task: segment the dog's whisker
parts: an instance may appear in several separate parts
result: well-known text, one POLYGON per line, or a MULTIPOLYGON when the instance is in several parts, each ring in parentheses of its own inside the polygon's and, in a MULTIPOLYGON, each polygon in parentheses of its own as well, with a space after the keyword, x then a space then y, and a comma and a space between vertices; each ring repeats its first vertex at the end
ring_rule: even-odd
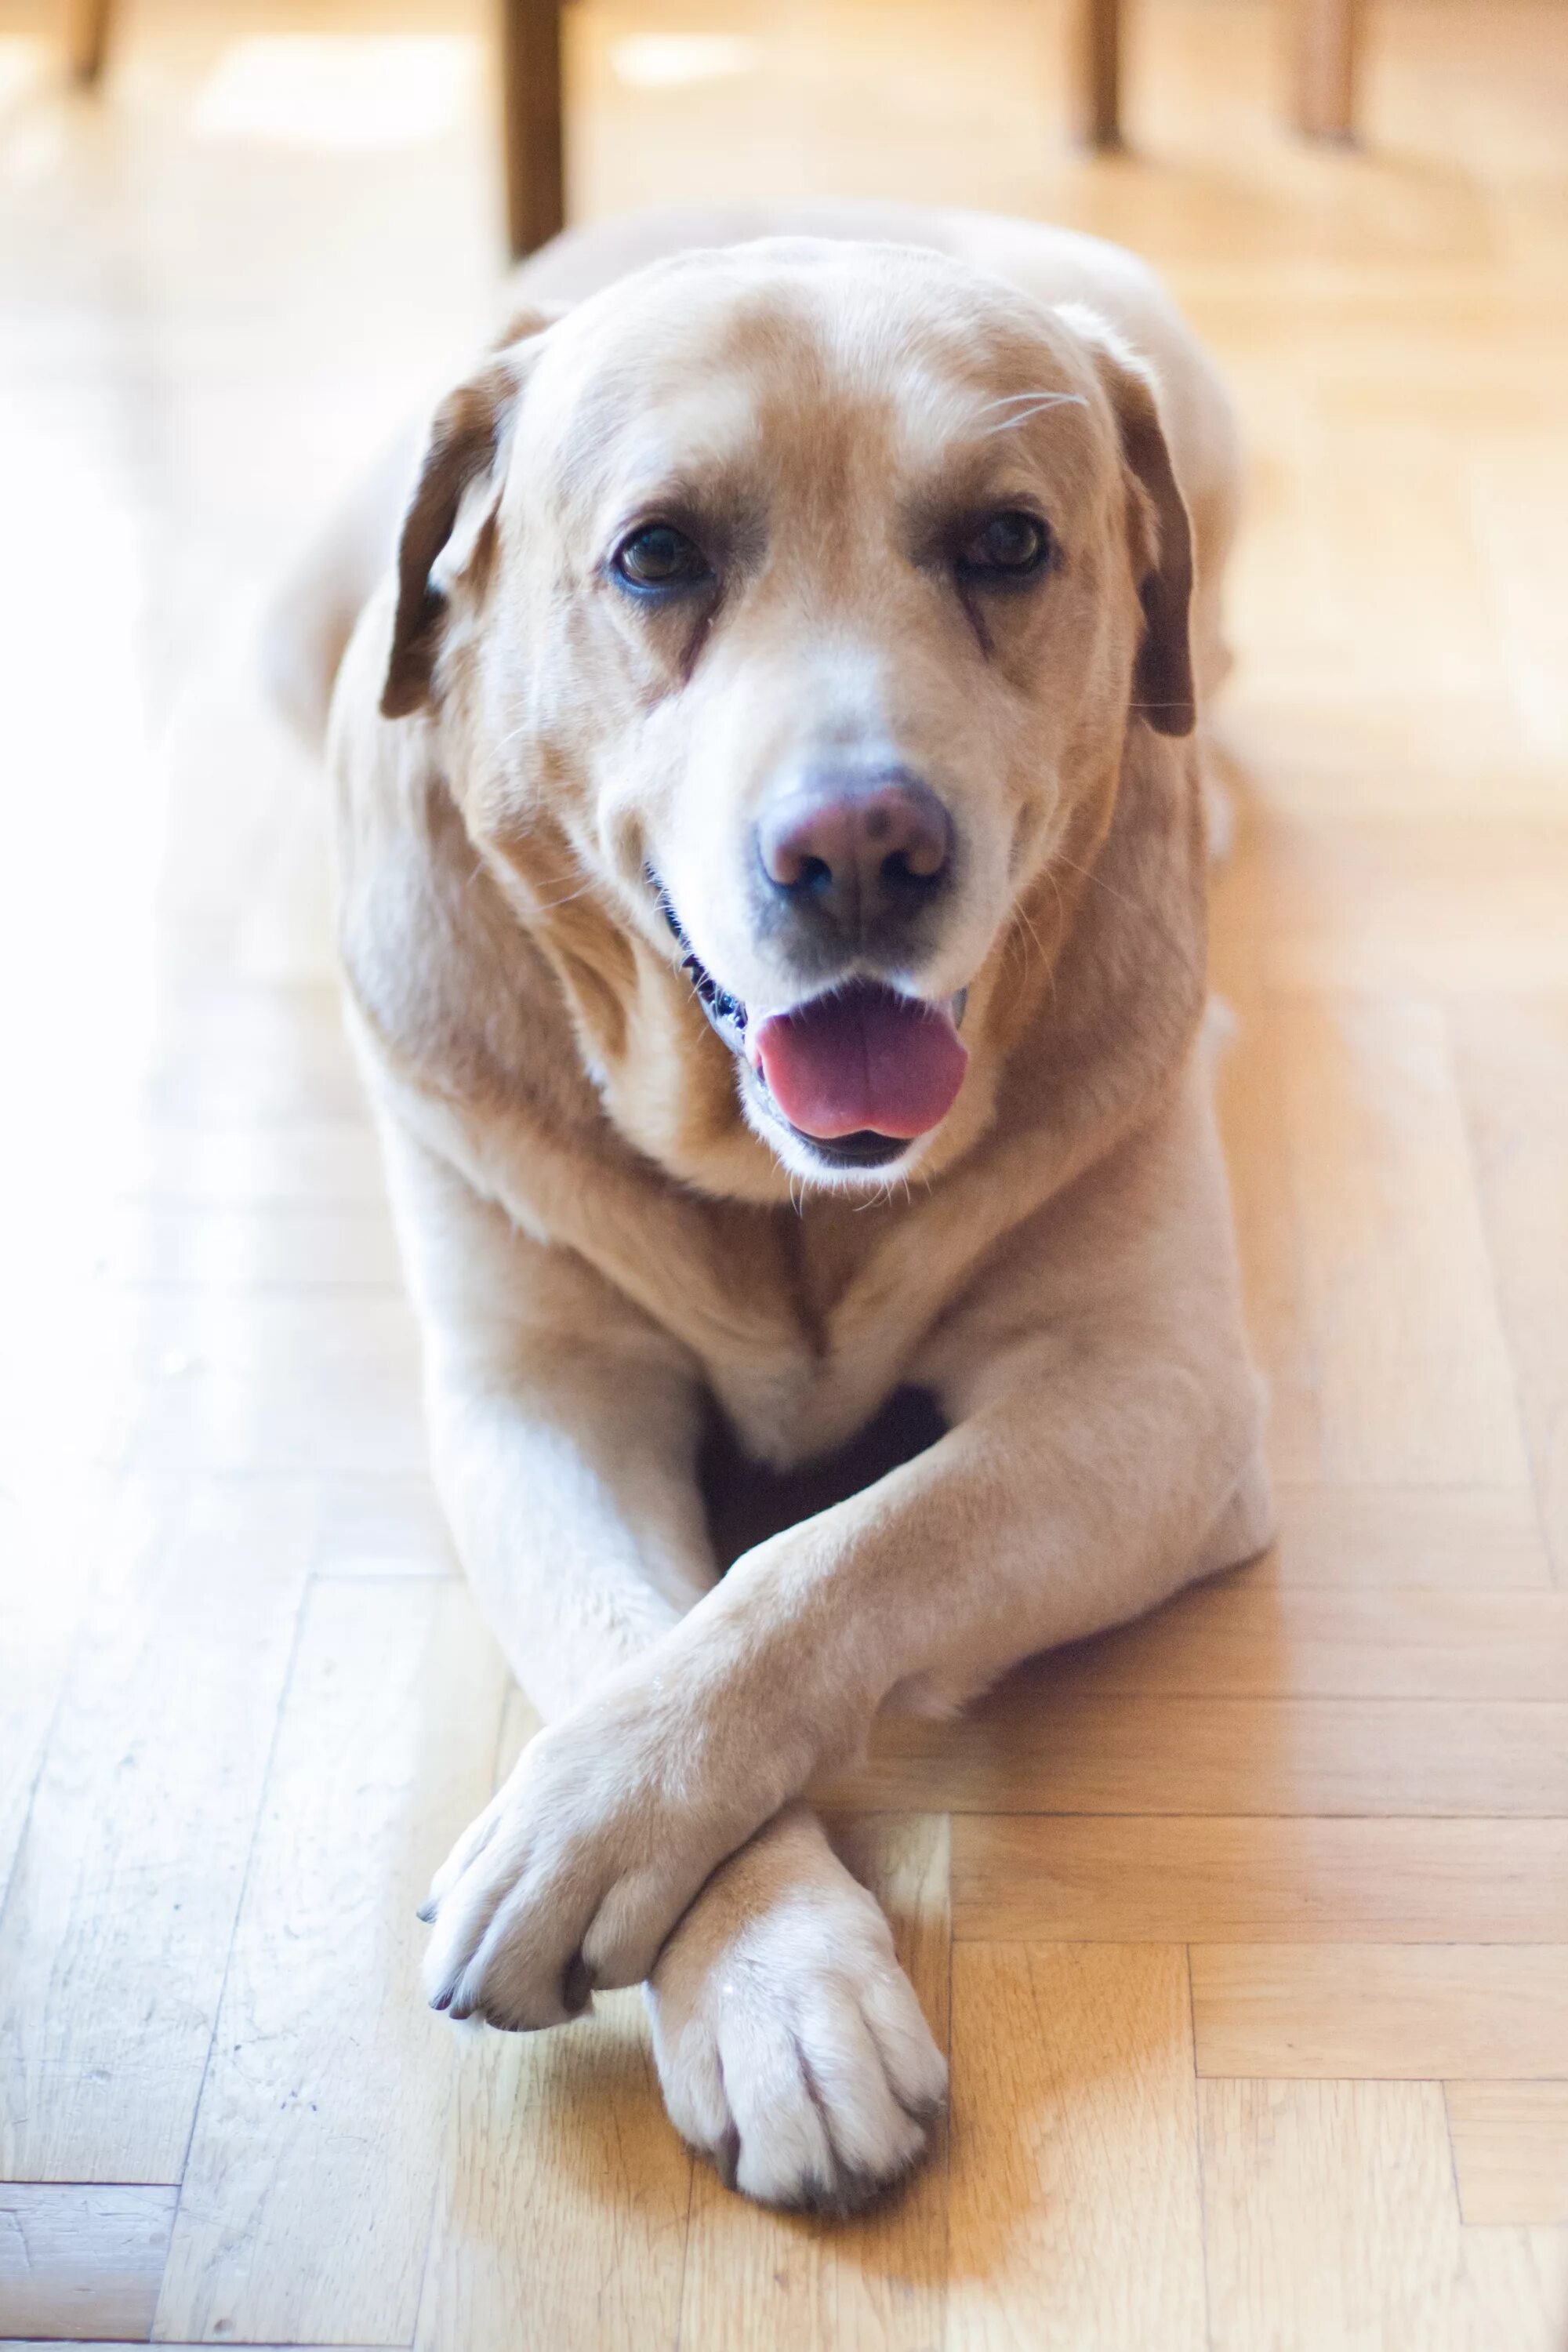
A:
POLYGON ((1097 872, 1064 856, 1059 856, 1054 860, 1055 864, 1079 875, 1131 911, 1145 915, 1152 911, 1108 882, 1097 872))
POLYGON ((1102 876, 1067 858, 1061 856, 1057 863, 1078 874, 1115 901, 1154 927, 1167 945, 1179 949, 1180 942, 1153 903, 1136 900, 1106 881, 1102 876))
MULTIPOLYGON (((1026 974, 1028 968, 1028 950, 1031 943, 1043 965, 1053 1007, 1058 1000, 1058 989, 1056 967, 1047 952, 1025 905, 1020 901, 1016 911, 1018 921, 1026 938, 1020 936, 1018 942, 1026 974)), ((1060 883, 1055 873, 1047 866, 1047 876, 1056 895, 1059 922, 1062 902, 1060 883)))
POLYGON ((1045 405, 1085 404, 1084 396, 1041 387, 994 397, 982 404, 978 413, 984 415, 994 409, 1029 403, 1045 405))
POLYGON ((1058 407, 1086 404, 1081 395, 1059 394, 1043 394, 1036 395, 1015 395, 1017 404, 1014 415, 997 419, 984 429, 987 437, 1014 429, 1058 407))
POLYGON ((553 911, 574 903, 590 893, 594 886, 591 881, 584 883, 576 890, 558 899, 535 902, 536 911, 542 912, 553 911))

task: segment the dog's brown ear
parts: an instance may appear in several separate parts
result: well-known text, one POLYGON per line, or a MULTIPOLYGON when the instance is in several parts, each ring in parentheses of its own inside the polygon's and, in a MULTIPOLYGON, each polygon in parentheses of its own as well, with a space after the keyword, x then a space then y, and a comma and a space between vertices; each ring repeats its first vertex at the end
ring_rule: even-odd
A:
POLYGON ((1133 677, 1132 709, 1158 731, 1176 737, 1190 733, 1196 721, 1189 620, 1194 572, 1193 538, 1187 509, 1175 478, 1152 372, 1098 315, 1073 305, 1061 305, 1063 316, 1089 346, 1117 419, 1128 476, 1131 551, 1145 624, 1133 677))
POLYGON ((447 603, 447 593, 431 579, 435 565, 452 536, 465 496, 474 485, 488 478, 499 499, 501 453, 513 409, 552 314, 522 313, 509 324, 503 347, 478 373, 447 396, 437 408, 401 532, 397 554, 397 592, 393 636, 379 709, 388 719, 407 716, 428 703, 447 603))

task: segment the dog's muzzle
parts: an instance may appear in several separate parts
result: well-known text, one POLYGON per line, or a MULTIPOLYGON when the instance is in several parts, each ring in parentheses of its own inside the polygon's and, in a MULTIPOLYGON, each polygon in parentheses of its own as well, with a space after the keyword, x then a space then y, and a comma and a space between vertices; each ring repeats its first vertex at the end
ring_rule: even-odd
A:
POLYGON ((965 1008, 967 991, 938 1005, 909 997, 873 980, 854 980, 755 1024, 745 1003, 721 986, 695 952, 667 890, 650 867, 647 878, 681 954, 681 964, 710 1024, 741 1063, 748 1083, 767 1117, 828 1166, 871 1169, 891 1165, 906 1154, 914 1139, 941 1122, 959 1089, 968 1056, 956 1034, 965 1008))

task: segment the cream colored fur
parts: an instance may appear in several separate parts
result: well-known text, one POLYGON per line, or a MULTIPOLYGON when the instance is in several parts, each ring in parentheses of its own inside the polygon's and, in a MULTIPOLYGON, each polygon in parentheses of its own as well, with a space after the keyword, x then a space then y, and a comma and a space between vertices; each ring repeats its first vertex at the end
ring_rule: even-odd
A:
POLYGON ((746 2192, 784 2202, 855 2203, 917 2160, 945 2073, 877 1907, 839 1863, 800 1794, 818 1769, 856 1752, 879 1707, 958 1706, 1021 1656, 1133 1614, 1264 1542, 1268 1511, 1203 1034, 1205 846, 1186 671, 1189 621, 1200 697, 1222 669, 1217 599, 1237 490, 1229 410, 1206 362, 1153 280, 1129 255, 1067 233, 966 215, 817 211, 666 218, 567 237, 521 273, 508 335, 438 417, 394 577, 371 594, 377 535, 394 536, 384 482, 318 564, 288 670, 298 708, 316 700, 364 594, 333 704, 342 954, 426 1348, 433 1456, 458 1549, 510 1663, 548 1724, 436 1879, 427 1981, 452 2013, 537 2029, 571 2016, 593 1988, 647 1980, 660 2074, 675 2124, 746 2192), (703 1016, 646 875, 655 866, 708 969, 761 1009, 809 993, 742 887, 750 824, 771 778, 827 744, 875 742, 941 784, 966 851, 938 940, 900 982, 931 997, 967 988, 970 1066, 953 1109, 887 1180, 825 1171, 743 1102, 736 1060, 703 1016), (719 1580, 698 1494, 697 1446, 714 1402, 754 1456, 784 1465, 840 1444, 907 1383, 933 1391, 949 1433, 865 1491, 750 1550, 719 1580), (754 550, 700 630, 634 610, 604 574, 604 549, 626 514, 730 501, 754 550), (1064 553, 1056 577, 971 625, 936 569, 910 555, 912 517, 1018 492, 1043 499, 1064 553))

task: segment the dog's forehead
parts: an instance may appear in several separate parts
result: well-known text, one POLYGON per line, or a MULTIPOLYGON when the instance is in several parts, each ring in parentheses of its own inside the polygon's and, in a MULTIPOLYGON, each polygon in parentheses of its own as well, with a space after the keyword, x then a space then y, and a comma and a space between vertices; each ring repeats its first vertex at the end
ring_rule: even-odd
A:
POLYGON ((594 299, 563 321, 536 389, 535 419, 563 481, 676 468, 729 470, 779 448, 809 447, 815 425, 875 436, 884 457, 915 466, 940 461, 955 440, 1002 436, 1055 408, 1089 412, 1094 375, 1078 337, 1048 307, 996 280, 921 250, 778 240, 730 254, 683 257, 594 299))

